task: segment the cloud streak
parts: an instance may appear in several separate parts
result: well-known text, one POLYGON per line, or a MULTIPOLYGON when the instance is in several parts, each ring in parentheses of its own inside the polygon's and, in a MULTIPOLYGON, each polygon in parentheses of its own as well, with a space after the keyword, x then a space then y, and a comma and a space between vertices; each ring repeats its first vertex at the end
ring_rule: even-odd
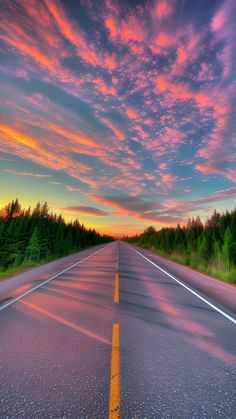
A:
POLYGON ((68 206, 61 209, 65 212, 71 212, 77 214, 84 214, 90 216, 96 216, 103 217, 109 215, 108 212, 105 211, 94 207, 86 206, 68 206))

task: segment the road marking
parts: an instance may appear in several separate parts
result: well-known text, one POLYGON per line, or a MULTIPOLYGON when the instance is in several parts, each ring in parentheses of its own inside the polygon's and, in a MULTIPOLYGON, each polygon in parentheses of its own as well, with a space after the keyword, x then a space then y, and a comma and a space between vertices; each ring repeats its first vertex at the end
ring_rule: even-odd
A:
POLYGON ((69 270, 78 265, 85 260, 107 248, 114 244, 115 243, 110 243, 112 244, 107 245, 95 252, 94 252, 86 257, 77 262, 60 272, 44 281, 32 288, 31 288, 25 292, 14 298, 13 298, 0 306, 0 311, 6 308, 24 297, 34 291, 46 284, 54 279, 58 277, 69 270))
POLYGON ((109 410, 109 414, 108 419, 116 419, 120 418, 120 372, 119 349, 119 327, 118 323, 113 323, 112 343, 111 364, 110 383, 110 387, 109 410))
POLYGON ((216 306, 206 299, 199 294, 195 291, 186 285, 181 281, 169 273, 158 265, 153 262, 141 253, 134 248, 130 246, 129 245, 130 248, 141 256, 153 265, 171 278, 190 292, 208 305, 222 315, 233 323, 236 324, 236 319, 235 319, 216 306))
POLYGON ((33 310, 37 311, 45 316, 46 316, 52 319, 57 322, 77 331, 78 332, 103 343, 110 346, 110 342, 106 339, 89 330, 70 321, 65 319, 65 318, 40 307, 34 304, 32 304, 26 301, 22 301, 21 304, 33 310))
POLYGON ((119 263, 118 260, 118 255, 117 257, 116 264, 115 281, 114 298, 114 303, 118 304, 119 302, 119 280, 118 263, 119 263))

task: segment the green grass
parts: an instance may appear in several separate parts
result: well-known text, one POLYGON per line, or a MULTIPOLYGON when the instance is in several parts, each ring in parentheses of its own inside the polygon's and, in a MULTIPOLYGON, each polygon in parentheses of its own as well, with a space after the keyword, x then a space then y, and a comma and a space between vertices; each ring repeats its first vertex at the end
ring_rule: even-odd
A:
POLYGON ((4 280, 10 276, 26 271, 32 268, 40 266, 58 259, 68 256, 72 255, 81 251, 81 250, 85 250, 92 246, 88 246, 81 249, 77 249, 69 253, 69 254, 58 257, 55 256, 55 257, 42 260, 39 262, 34 262, 30 261, 26 262, 19 266, 16 266, 10 267, 6 270, 2 271, 0 269, 0 280, 4 280))
POLYGON ((28 263, 23 264, 20 266, 15 267, 11 267, 4 271, 0 271, 0 280, 3 279, 5 279, 10 276, 14 274, 23 272, 29 270, 29 269, 34 267, 39 266, 44 263, 26 262, 28 263))
POLYGON ((202 263, 198 256, 187 264, 184 256, 180 254, 175 252, 171 254, 168 254, 153 247, 149 248, 146 246, 140 246, 140 244, 136 244, 139 246, 151 251, 156 254, 163 257, 189 267, 195 270, 216 278, 222 281, 231 283, 236 285, 236 267, 232 267, 227 270, 225 266, 221 265, 221 269, 219 268, 219 264, 210 263, 206 265, 206 264, 202 263))

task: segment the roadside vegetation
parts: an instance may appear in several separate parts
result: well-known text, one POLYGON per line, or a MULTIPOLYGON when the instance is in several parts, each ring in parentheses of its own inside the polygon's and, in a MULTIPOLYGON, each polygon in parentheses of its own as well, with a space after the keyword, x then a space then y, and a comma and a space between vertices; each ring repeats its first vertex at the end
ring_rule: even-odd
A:
POLYGON ((93 229, 87 229, 80 223, 78 219, 73 222, 66 223, 62 216, 50 213, 47 203, 42 204, 38 203, 33 210, 29 208, 26 210, 22 208, 17 198, 0 210, 0 277, 2 277, 28 268, 36 265, 48 262, 54 259, 68 255, 90 246, 108 242, 113 240, 111 236, 101 235, 93 229))
POLYGON ((199 217, 195 218, 189 219, 187 225, 182 227, 179 225, 175 228, 164 228, 158 231, 152 226, 148 227, 142 234, 129 238, 125 238, 129 242, 150 250, 160 255, 171 259, 218 278, 236 284, 236 209, 231 212, 227 211, 221 214, 215 211, 211 217, 204 224, 199 217))

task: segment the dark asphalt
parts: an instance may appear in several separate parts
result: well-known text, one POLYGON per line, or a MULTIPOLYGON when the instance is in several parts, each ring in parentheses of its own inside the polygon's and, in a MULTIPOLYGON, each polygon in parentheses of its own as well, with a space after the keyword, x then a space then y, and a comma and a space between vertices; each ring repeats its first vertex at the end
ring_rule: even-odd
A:
MULTIPOLYGON (((236 418, 236 325, 185 289, 138 254, 127 243, 115 242, 110 245, 97 247, 16 276, 0 283, 0 293, 2 297, 2 306, 13 297, 49 278, 77 261, 92 255, 79 264, 11 305, 0 311, 0 334, 1 338, 0 359, 0 418, 34 419, 63 418, 77 418, 100 419, 108 417, 111 358, 112 323, 118 323, 120 332, 120 368, 121 418, 166 418, 199 419, 236 418), (116 257, 119 252, 119 305, 113 303, 116 263, 116 257)), ((236 287, 221 283, 139 248, 141 253, 196 290, 199 294, 234 318, 233 310, 236 305, 236 287)))

